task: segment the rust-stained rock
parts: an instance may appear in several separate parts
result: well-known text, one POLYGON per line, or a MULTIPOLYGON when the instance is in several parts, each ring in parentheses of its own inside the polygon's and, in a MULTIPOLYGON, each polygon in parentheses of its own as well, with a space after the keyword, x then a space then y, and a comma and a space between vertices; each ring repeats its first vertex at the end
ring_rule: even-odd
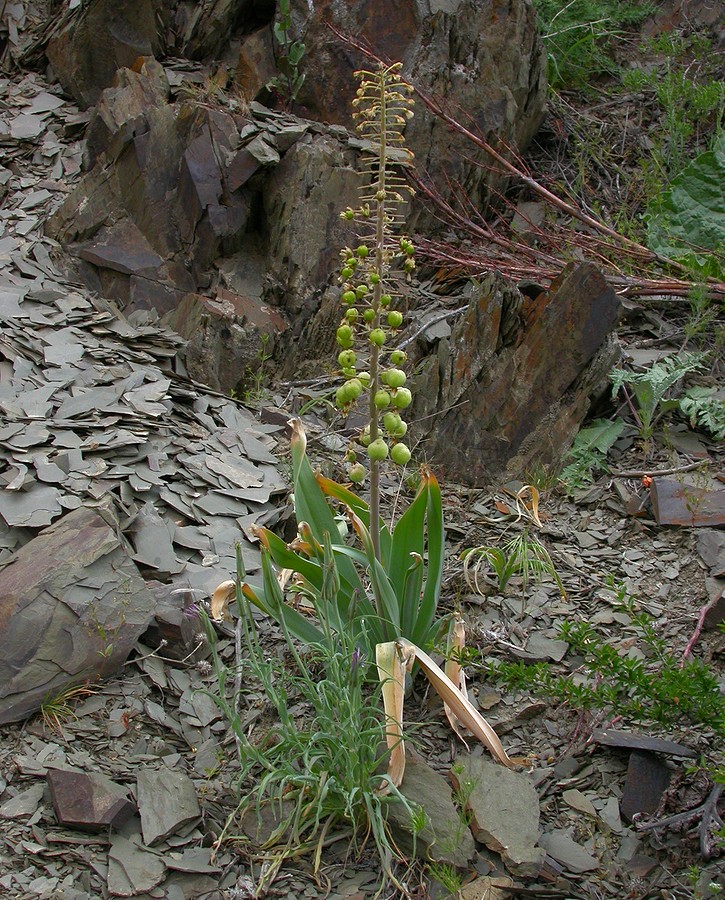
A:
POLYGON ((655 519, 659 525, 676 525, 692 527, 712 527, 725 525, 725 489, 709 490, 674 477, 657 477, 652 480, 650 491, 655 519))
POLYGON ((530 301, 501 276, 490 274, 475 287, 467 310, 448 338, 440 339, 435 353, 418 364, 411 419, 426 423, 415 435, 425 440, 426 453, 448 476, 479 485, 519 477, 539 465, 558 465, 589 410, 592 396, 606 389, 606 377, 619 352, 612 334, 619 309, 619 300, 595 265, 569 264, 547 292, 530 301))
POLYGON ((118 533, 118 524, 109 510, 81 508, 67 514, 33 540, 21 547, 0 573, 0 723, 20 721, 37 711, 43 702, 74 685, 111 674, 125 661, 132 647, 152 619, 154 601, 118 533))
POLYGON ((46 52, 55 74, 65 90, 85 109, 97 101, 102 91, 112 84, 117 70, 122 67, 132 67, 139 57, 155 56, 160 48, 154 0, 92 0, 55 35, 50 40, 46 52))
POLYGON ((60 825, 87 830, 104 830, 110 827, 119 828, 135 812, 135 808, 128 798, 128 790, 97 772, 84 772, 62 769, 48 769, 47 780, 55 813, 60 825))

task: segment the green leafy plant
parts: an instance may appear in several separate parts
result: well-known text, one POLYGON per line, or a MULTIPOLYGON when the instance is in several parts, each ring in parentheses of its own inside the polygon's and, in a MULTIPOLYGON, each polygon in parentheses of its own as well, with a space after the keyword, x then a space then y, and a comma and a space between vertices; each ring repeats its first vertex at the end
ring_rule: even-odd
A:
POLYGON ((525 664, 493 661, 487 666, 489 676, 511 688, 528 690, 537 695, 567 704, 575 709, 589 711, 596 710, 620 716, 634 723, 653 721, 664 723, 680 722, 684 717, 695 723, 708 726, 721 736, 725 735, 725 700, 715 676, 701 661, 693 658, 685 660, 673 653, 646 612, 637 611, 633 601, 620 592, 620 609, 630 614, 633 629, 644 651, 644 656, 629 656, 603 638, 585 621, 564 622, 560 627, 561 636, 575 653, 583 657, 583 664, 574 676, 556 675, 548 663, 525 664))
POLYGON ((512 510, 505 501, 499 500, 496 506, 505 512, 490 521, 520 526, 521 530, 506 542, 502 547, 483 545, 468 549, 462 555, 464 562, 464 577, 471 588, 480 594, 487 593, 483 579, 492 571, 495 576, 496 587, 502 592, 506 589, 512 577, 520 577, 522 590, 522 614, 525 606, 525 595, 531 578, 538 582, 548 575, 555 581, 562 595, 566 597, 565 589, 547 549, 532 531, 533 526, 542 527, 539 515, 539 490, 532 485, 523 485, 514 497, 515 504, 512 510), (528 502, 524 499, 527 495, 532 499, 528 502))
POLYGON ((701 277, 723 277, 725 264, 725 132, 721 132, 712 150, 702 153, 675 177, 667 189, 651 203, 648 209, 648 243, 651 249, 662 256, 681 262, 701 277))
POLYGON ((580 430, 576 437, 567 457, 567 464, 560 474, 560 478, 569 493, 576 489, 582 488, 591 482, 595 471, 608 471, 606 460, 607 453, 619 437, 624 426, 623 420, 619 419, 612 421, 605 419, 596 419, 588 426, 580 430))
POLYGON ((700 353, 682 353, 667 356, 641 372, 634 372, 619 368, 614 369, 609 375, 613 386, 612 397, 623 391, 633 414, 647 452, 650 447, 656 423, 665 412, 679 407, 679 401, 670 397, 670 392, 681 380, 687 374, 701 369, 704 355, 700 353), (628 388, 632 389, 633 398, 628 392, 628 388))
POLYGON ((636 24, 644 20, 654 8, 654 3, 638 2, 617 2, 613 0, 567 0, 533 0, 547 54, 549 84, 555 88, 585 87, 593 78, 616 70, 616 65, 610 51, 610 44, 621 32, 623 28, 636 24))
POLYGON ((288 105, 292 105, 296 100, 305 80, 305 74, 300 72, 299 68, 306 49, 304 43, 293 39, 291 35, 292 24, 291 19, 290 4, 291 0, 278 0, 278 13, 273 28, 273 34, 278 46, 278 52, 276 58, 278 73, 268 84, 269 90, 275 90, 281 95, 285 97, 288 105))
MULTIPOLYGON (((265 887, 286 859, 311 852, 318 870, 323 843, 337 828, 346 830, 359 853, 370 835, 380 856, 385 875, 398 884, 392 872, 393 859, 401 859, 387 828, 387 809, 390 803, 403 803, 413 820, 415 811, 381 768, 380 750, 386 735, 380 711, 380 685, 369 684, 366 675, 369 667, 351 633, 331 617, 339 587, 339 573, 329 538, 322 549, 321 568, 324 576, 319 591, 310 595, 319 628, 319 638, 302 657, 284 616, 278 618, 291 664, 277 655, 265 653, 243 589, 245 578, 238 550, 238 571, 233 593, 238 615, 235 670, 231 670, 221 658, 212 621, 202 613, 219 690, 208 692, 230 723, 237 745, 240 764, 241 802, 227 823, 225 831, 250 814, 259 821, 264 807, 272 811, 275 825, 260 841, 272 862, 265 873, 265 887), (276 722, 259 740, 252 740, 239 709, 245 691, 257 692, 261 685, 276 722), (292 704, 307 703, 308 715, 291 713, 292 704), (232 673, 237 683, 230 696, 227 688, 232 673)), ((241 843, 240 836, 228 838, 241 843)))
POLYGON ((716 387, 694 387, 687 390, 679 402, 680 409, 689 418, 691 427, 699 427, 706 431, 719 441, 725 439, 725 401, 716 396, 716 387))

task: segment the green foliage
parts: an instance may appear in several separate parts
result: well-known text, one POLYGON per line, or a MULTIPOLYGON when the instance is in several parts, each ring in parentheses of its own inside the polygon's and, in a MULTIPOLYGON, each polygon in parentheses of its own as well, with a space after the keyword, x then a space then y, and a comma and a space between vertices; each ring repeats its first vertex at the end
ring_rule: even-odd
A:
POLYGON ((297 429, 292 438, 292 452, 295 506, 301 539, 289 546, 269 530, 259 530, 266 552, 263 558, 263 582, 260 586, 244 585, 244 596, 307 644, 319 644, 324 637, 320 626, 285 602, 272 564, 295 573, 294 590, 317 607, 326 597, 324 619, 336 633, 345 633, 373 661, 375 645, 404 637, 420 647, 434 642, 444 624, 436 616, 442 581, 445 544, 440 489, 431 471, 424 470, 416 497, 391 530, 379 522, 380 556, 375 552, 370 531, 371 510, 366 502, 340 484, 314 474, 306 454, 304 435, 297 429), (340 502, 361 543, 362 550, 347 545, 338 528, 328 498, 340 502), (332 576, 325 570, 323 548, 329 540, 335 572, 332 576), (337 586, 333 594, 324 591, 327 577, 333 577, 337 586))
POLYGON ((490 676, 512 688, 528 690, 540 696, 564 703, 578 710, 599 710, 620 716, 634 723, 653 721, 668 724, 681 722, 682 718, 712 728, 719 736, 725 736, 725 700, 716 677, 702 662, 693 658, 685 660, 671 652, 665 639, 660 636, 652 619, 646 613, 636 611, 633 601, 622 600, 620 607, 630 615, 633 629, 640 642, 645 658, 626 655, 603 639, 586 621, 564 622, 560 628, 561 636, 585 662, 574 676, 555 675, 547 663, 534 664, 493 662, 489 667, 490 676))
POLYGON ((633 1, 625 2, 614 0, 533 0, 547 53, 549 84, 555 88, 572 88, 583 87, 594 78, 602 74, 615 72, 616 65, 609 51, 612 40, 626 27, 637 24, 645 19, 655 7, 654 3, 633 1))
MULTIPOLYGON (((641 436, 647 447, 651 443, 654 431, 654 426, 663 413, 679 406, 679 401, 668 398, 670 391, 688 373, 701 369, 704 355, 700 353, 681 353, 667 356, 642 372, 632 372, 617 367, 609 374, 613 386, 612 397, 616 397, 620 390, 631 388, 637 405, 632 407, 641 436)), ((628 392, 626 398, 631 399, 628 392)))
POLYGON ((651 203, 648 210, 648 242, 651 249, 658 254, 683 263, 702 277, 723 277, 725 267, 725 132, 721 132, 712 150, 703 153, 692 162, 673 180, 668 189, 651 203))
POLYGON ((711 387, 693 387, 686 392, 679 402, 681 411, 690 418, 691 427, 700 427, 718 440, 725 440, 725 400, 715 396, 717 388, 711 387))
POLYGON ((278 15, 273 27, 273 34, 278 46, 278 53, 276 58, 278 73, 269 83, 267 87, 286 97, 287 104, 291 106, 296 100, 305 80, 305 75, 299 71, 299 67, 305 52, 305 44, 295 40, 291 37, 291 25, 290 0, 278 0, 278 15))
POLYGON ((385 730, 380 712, 379 686, 367 684, 365 662, 348 632, 336 629, 326 614, 334 608, 337 585, 334 558, 329 540, 323 549, 322 568, 326 575, 315 605, 321 638, 303 660, 282 616, 279 621, 292 664, 263 650, 253 616, 241 590, 244 579, 239 552, 236 600, 238 614, 237 675, 242 695, 247 691, 256 696, 261 686, 276 723, 262 739, 252 740, 239 712, 241 697, 226 689, 233 673, 220 657, 214 627, 202 612, 202 619, 211 649, 218 690, 209 693, 227 719, 236 739, 240 764, 240 804, 233 815, 259 814, 268 805, 275 815, 276 826, 263 844, 276 862, 265 875, 268 882, 286 858, 314 850, 317 866, 323 840, 331 828, 342 825, 351 829, 353 845, 360 851, 371 834, 387 876, 397 853, 387 831, 387 808, 391 802, 404 803, 412 817, 414 812, 381 768, 380 748, 385 742, 385 730), (303 701, 310 714, 292 713, 303 701))
POLYGON ((483 593, 478 577, 488 569, 495 573, 498 590, 504 591, 512 577, 520 577, 524 594, 531 579, 539 583, 547 575, 555 581, 562 595, 566 596, 565 590, 548 551, 536 536, 531 534, 527 526, 522 531, 504 544, 502 548, 491 546, 479 546, 465 551, 463 555, 465 577, 470 586, 478 592, 483 593))
POLYGON ((608 471, 606 460, 607 453, 619 437, 625 424, 621 419, 614 420, 596 419, 587 427, 580 430, 567 457, 569 461, 560 474, 560 478, 569 492, 584 487, 591 482, 595 471, 608 471))

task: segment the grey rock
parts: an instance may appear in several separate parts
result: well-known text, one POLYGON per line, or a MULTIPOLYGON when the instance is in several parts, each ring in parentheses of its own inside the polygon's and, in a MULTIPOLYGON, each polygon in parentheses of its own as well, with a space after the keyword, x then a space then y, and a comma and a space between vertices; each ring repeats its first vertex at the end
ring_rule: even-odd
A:
POLYGON ((672 772, 665 762, 652 752, 634 749, 630 756, 628 768, 620 805, 621 815, 631 822, 637 813, 654 814, 659 807, 661 799, 671 780, 672 772))
POLYGON ((185 773, 165 768, 157 770, 145 768, 140 770, 137 777, 137 800, 141 821, 144 843, 150 845, 164 839, 200 816, 200 809, 193 783, 185 773))
POLYGON ((539 797, 531 781, 527 776, 501 766, 483 757, 466 756, 459 759, 463 771, 454 770, 452 776, 458 789, 470 794, 467 807, 472 817, 471 828, 476 839, 501 855, 505 866, 511 873, 523 877, 537 877, 545 855, 537 845, 539 834, 539 797))
POLYGON ((599 864, 597 860, 567 834, 560 831, 542 834, 539 842, 546 852, 569 871, 575 873, 581 873, 593 871, 599 868, 599 864))
POLYGON ((0 571, 0 723, 18 721, 37 711, 44 700, 82 681, 112 673, 124 662, 134 644, 153 618, 153 599, 130 558, 127 546, 118 533, 118 524, 110 510, 100 511, 80 508, 63 516, 55 525, 19 549, 8 566, 0 571))
MULTIPOLYGON (((400 790, 411 803, 422 807, 426 814, 426 826, 417 834, 415 844, 416 854, 420 857, 464 867, 475 853, 475 847, 471 833, 453 800, 451 788, 446 779, 415 754, 407 752, 405 774, 400 790)), ((390 807, 388 820, 395 830, 396 840, 405 849, 412 852, 413 845, 410 826, 410 816, 402 805, 393 803, 390 807)))
POLYGON ((116 834, 112 836, 108 857, 108 866, 107 885, 109 893, 113 896, 130 897, 150 891, 163 881, 167 869, 162 858, 145 848, 136 840, 116 834))

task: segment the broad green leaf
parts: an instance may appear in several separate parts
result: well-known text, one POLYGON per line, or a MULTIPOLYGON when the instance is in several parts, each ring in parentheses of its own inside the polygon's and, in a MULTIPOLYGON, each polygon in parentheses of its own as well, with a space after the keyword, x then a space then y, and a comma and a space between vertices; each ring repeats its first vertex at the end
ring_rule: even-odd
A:
POLYGON ((703 276, 722 277, 725 272, 723 257, 725 250, 725 132, 722 132, 713 149, 701 154, 686 167, 672 182, 664 194, 651 205, 648 214, 648 246, 656 253, 691 266, 703 276))

